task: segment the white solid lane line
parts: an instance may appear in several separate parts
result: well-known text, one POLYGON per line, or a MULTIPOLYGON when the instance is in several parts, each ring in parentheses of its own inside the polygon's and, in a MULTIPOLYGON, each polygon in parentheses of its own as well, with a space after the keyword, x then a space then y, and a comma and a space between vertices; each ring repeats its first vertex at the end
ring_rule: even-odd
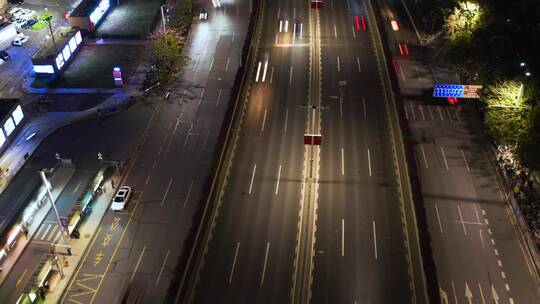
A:
POLYGON ((192 69, 192 71, 195 71, 196 68, 199 60, 199 58, 197 57, 194 65, 192 69))
POLYGON ((478 285, 479 289, 482 302, 482 304, 486 304, 483 292, 482 287, 480 283, 478 283, 478 285))
POLYGON ((211 65, 210 66, 209 71, 211 71, 214 63, 215 58, 213 57, 211 61, 211 65))
POLYGON ((341 174, 344 175, 344 149, 342 146, 341 151, 341 174))
POLYGON ((344 245, 345 240, 344 235, 345 234, 344 219, 342 219, 342 224, 341 222, 342 226, 341 224, 342 231, 341 246, 341 255, 343 258, 344 254, 345 244, 344 245))
POLYGON ((254 164, 251 180, 249 188, 249 192, 247 193, 251 194, 254 178, 256 171, 256 164, 254 164))
POLYGON ((267 109, 265 109, 264 114, 262 125, 261 130, 263 133, 264 129, 267 115, 267 109))
POLYGON ((285 118, 284 127, 283 131, 286 132, 287 130, 288 114, 288 109, 286 109, 285 118))
POLYGON ((368 160, 368 164, 369 176, 372 176, 371 160, 370 157, 370 151, 368 148, 367 152, 368 160))
POLYGON ((292 39, 294 45, 295 44, 296 32, 296 23, 294 23, 293 26, 293 35, 292 39))
POLYGON ((262 286, 264 283, 265 274, 266 270, 268 256, 270 244, 270 242, 267 242, 266 251, 264 261, 263 269, 261 279, 260 285, 262 286))
POLYGON ((451 281, 452 289, 454 297, 455 303, 457 304, 459 303, 457 297, 456 291, 455 289, 455 285, 453 281, 451 281))
POLYGON ((461 149, 461 153, 464 160, 467 171, 468 172, 470 172, 470 169, 466 158, 464 153, 463 149, 461 149))
POLYGON ((353 37, 354 39, 355 37, 356 39, 355 30, 354 26, 351 26, 353 37))
POLYGON ((257 82, 259 81, 259 77, 262 64, 261 60, 260 62, 259 60, 256 76, 255 81, 257 82))
POLYGON ((229 279, 229 284, 231 284, 235 268, 235 266, 237 259, 240 243, 241 242, 237 242, 237 244, 234 257, 233 263, 232 265, 230 274, 229 279))
POLYGON ((361 66, 359 58, 360 57, 356 57, 358 71, 361 72, 362 72, 361 66))
POLYGON ((163 206, 165 201, 170 188, 173 180, 171 178, 170 180, 167 187, 161 202, 161 206, 163 206))
POLYGON ((228 56, 227 61, 225 68, 225 72, 226 70, 227 72, 228 68, 230 61, 230 56, 229 58, 228 56))
POLYGON ((465 236, 466 234, 467 236, 467 232, 464 220, 462 214, 461 209, 459 204, 458 203, 457 207, 460 218, 460 219, 465 236))
POLYGON ((427 159, 426 157, 423 145, 420 145, 421 150, 425 166, 426 170, 428 167, 427 159))
POLYGON ((132 282, 133 279, 135 274, 136 273, 139 266, 141 260, 145 251, 146 247, 147 246, 144 246, 142 251, 136 264, 133 272, 129 281, 130 282, 132 282))
POLYGON ((216 101, 216 106, 218 106, 221 98, 222 90, 221 88, 218 93, 218 95, 216 101))
POLYGON ((162 273, 166 264, 166 262, 168 258, 170 252, 169 251, 168 249, 165 257, 161 268, 155 283, 155 285, 156 287, 159 283, 160 279, 162 275, 162 273))
POLYGON ((284 29, 285 32, 288 32, 288 22, 289 24, 288 20, 289 19, 285 20, 285 24, 284 29))
POLYGON ((268 61, 265 62, 262 78, 263 83, 264 82, 266 78, 267 71, 268 65, 268 61))
POLYGON ((280 179, 281 171, 282 166, 280 164, 278 170, 278 175, 276 185, 275 193, 277 196, 279 189, 279 183, 280 179))
POLYGON ((441 151, 444 161, 446 169, 446 170, 450 170, 449 169, 447 161, 444 150, 443 146, 440 147, 441 151))
POLYGON ((334 26, 334 30, 335 38, 337 38, 337 29, 335 25, 334 26))
POLYGON ((366 103, 365 97, 362 97, 363 102, 364 118, 367 118, 367 114, 366 103))
POLYGON ((279 22, 279 32, 282 32, 283 30, 283 23, 281 19, 279 22))
POLYGON ((190 197, 191 192, 194 182, 194 180, 191 180, 186 197, 184 201, 183 207, 184 209, 187 205, 190 197))
POLYGON ((274 71, 274 67, 272 67, 271 70, 270 78, 269 83, 272 84, 273 80, 274 71))
POLYGON ((374 253, 375 259, 378 259, 377 239, 376 236, 376 225, 375 221, 372 221, 373 235, 374 249, 374 253))
POLYGON ((337 71, 340 72, 340 59, 338 55, 337 58, 337 71))
POLYGON ((293 66, 291 66, 290 70, 289 83, 292 84, 293 72, 293 66))
POLYGON ((440 217, 439 211, 438 208, 437 203, 434 204, 435 208, 436 214, 438 221, 439 226, 441 234, 445 233, 443 231, 442 223, 440 217))

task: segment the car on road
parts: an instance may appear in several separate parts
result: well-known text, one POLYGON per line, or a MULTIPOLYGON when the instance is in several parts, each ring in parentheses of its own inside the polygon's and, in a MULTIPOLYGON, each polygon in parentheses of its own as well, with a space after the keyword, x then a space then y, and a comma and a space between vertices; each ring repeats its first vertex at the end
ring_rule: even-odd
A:
POLYGON ((122 186, 118 191, 115 197, 114 198, 110 209, 114 211, 118 211, 125 210, 126 206, 128 203, 132 195, 133 190, 131 187, 127 186, 122 186))
POLYGON ((15 46, 21 46, 26 43, 29 39, 29 36, 27 36, 23 34, 22 36, 18 36, 12 41, 12 45, 15 46))
POLYGON ((3 61, 7 61, 11 59, 11 56, 5 51, 0 51, 0 59, 5 60, 3 61))
POLYGON ((199 16, 199 20, 207 20, 208 18, 208 13, 206 9, 201 9, 199 16))

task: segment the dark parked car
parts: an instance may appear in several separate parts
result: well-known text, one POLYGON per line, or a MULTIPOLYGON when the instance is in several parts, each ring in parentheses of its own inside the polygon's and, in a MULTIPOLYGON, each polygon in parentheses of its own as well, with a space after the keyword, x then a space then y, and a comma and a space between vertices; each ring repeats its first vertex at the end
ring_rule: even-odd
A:
POLYGON ((21 26, 23 27, 21 28, 25 29, 29 29, 35 24, 38 22, 37 18, 34 18, 29 20, 21 26))
POLYGON ((11 59, 11 56, 5 51, 0 51, 0 59, 4 59, 2 60, 6 61, 8 60, 11 59))

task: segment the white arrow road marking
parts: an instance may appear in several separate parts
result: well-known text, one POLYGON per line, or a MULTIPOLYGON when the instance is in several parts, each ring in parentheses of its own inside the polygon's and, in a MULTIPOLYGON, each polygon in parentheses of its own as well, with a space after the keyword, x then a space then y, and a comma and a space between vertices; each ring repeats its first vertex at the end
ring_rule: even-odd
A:
POLYGON ((469 304, 472 304, 472 301, 473 295, 466 281, 465 284, 465 296, 467 299, 469 304))

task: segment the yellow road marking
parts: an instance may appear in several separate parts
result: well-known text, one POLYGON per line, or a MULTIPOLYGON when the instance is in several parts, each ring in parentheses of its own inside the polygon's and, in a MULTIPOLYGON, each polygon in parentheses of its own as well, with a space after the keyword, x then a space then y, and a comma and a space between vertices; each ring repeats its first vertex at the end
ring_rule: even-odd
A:
POLYGON ((81 275, 85 277, 85 278, 77 280, 77 282, 82 282, 90 280, 96 279, 103 276, 102 274, 83 274, 81 275))
POLYGON ((27 273, 28 269, 25 269, 21 276, 19 278, 16 283, 16 287, 18 287, 26 273, 27 273))
MULTIPOLYGON (((99 227, 96 235, 95 235, 93 240, 89 248, 86 253, 85 257, 83 258, 82 263, 79 263, 80 266, 84 265, 89 254, 97 238, 97 237, 101 231, 102 227, 99 227)), ((76 278, 79 272, 82 267, 78 267, 76 272, 74 278, 76 278)), ((67 289, 69 291, 71 288, 74 281, 75 280, 72 280, 69 285, 67 289)), ((59 302, 63 302, 63 299, 62 301, 59 302)), ((64 298, 65 300, 65 295, 64 298)), ((66 292, 65 294, 67 294, 66 292)))
MULTIPOLYGON (((119 240, 108 263, 101 279, 99 282, 95 292, 89 304, 93 303, 94 300, 98 290, 99 290, 104 279, 112 262, 123 239, 134 216, 130 216, 128 222, 125 227, 119 240)), ((139 202, 136 202, 134 207, 133 214, 134 214, 138 206, 139 202)))
POLYGON ((85 303, 78 301, 74 299, 69 298, 68 300, 74 303, 79 304, 85 304, 85 303))

